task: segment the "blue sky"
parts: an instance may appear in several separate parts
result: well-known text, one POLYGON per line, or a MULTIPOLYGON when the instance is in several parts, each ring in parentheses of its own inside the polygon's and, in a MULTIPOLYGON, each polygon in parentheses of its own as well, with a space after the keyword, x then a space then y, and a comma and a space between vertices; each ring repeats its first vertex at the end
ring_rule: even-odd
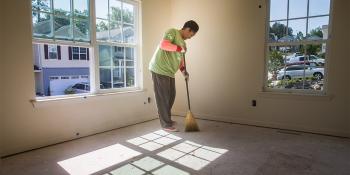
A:
MULTIPOLYGON (((287 18, 287 12, 288 0, 271 0, 270 15, 270 20, 279 20, 287 18)), ((307 4, 308 0, 289 0, 289 18, 298 18, 307 16, 307 4)), ((309 10, 310 16, 320 15, 324 15, 329 14, 330 4, 330 0, 309 0, 309 5, 310 9, 309 10)), ((300 19, 298 20, 290 20, 289 25, 293 30, 294 35, 300 31, 305 35, 306 31, 306 19, 300 19)), ((329 17, 320 17, 316 18, 309 18, 309 31, 318 27, 322 27, 322 25, 328 25, 329 17)), ((286 20, 280 23, 286 24, 286 20)))

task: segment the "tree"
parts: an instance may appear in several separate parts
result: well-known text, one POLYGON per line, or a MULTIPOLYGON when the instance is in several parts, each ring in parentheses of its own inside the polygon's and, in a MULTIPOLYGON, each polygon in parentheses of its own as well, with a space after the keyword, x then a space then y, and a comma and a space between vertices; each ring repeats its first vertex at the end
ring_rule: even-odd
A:
POLYGON ((283 54, 276 50, 274 50, 270 52, 270 54, 268 62, 268 71, 272 73, 274 79, 276 79, 276 75, 278 74, 278 70, 282 68, 280 67, 283 67, 284 63, 283 54))
MULTIPOLYGON (((272 33, 278 37, 278 39, 282 38, 282 37, 286 36, 286 34, 287 26, 278 22, 275 22, 272 26, 271 28, 270 26, 270 33, 272 33)), ((288 28, 288 35, 292 35, 293 33, 293 29, 289 27, 288 28)))

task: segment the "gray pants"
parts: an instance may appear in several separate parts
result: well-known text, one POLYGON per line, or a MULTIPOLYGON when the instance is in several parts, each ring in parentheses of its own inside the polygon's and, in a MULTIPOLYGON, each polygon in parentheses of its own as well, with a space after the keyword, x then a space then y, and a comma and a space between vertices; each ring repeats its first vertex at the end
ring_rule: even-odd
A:
POLYGON ((160 121, 162 127, 170 127, 172 126, 171 113, 171 109, 174 103, 176 94, 175 85, 175 78, 170 77, 158 74, 152 72, 152 76, 154 87, 155 97, 158 110, 158 113, 160 121))

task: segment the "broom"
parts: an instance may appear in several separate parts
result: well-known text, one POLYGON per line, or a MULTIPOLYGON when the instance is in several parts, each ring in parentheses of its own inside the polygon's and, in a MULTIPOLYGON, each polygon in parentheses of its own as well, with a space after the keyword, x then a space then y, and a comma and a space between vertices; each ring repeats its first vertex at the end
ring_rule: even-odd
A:
MULTIPOLYGON (((188 80, 186 77, 185 82, 186 80, 187 97, 188 103, 188 107, 189 111, 188 111, 186 116, 185 119, 185 130, 186 132, 190 132, 199 131, 199 128, 191 111, 190 102, 189 92, 188 85, 188 80)), ((186 74, 187 74, 186 63, 185 59, 185 55, 183 55, 184 57, 184 65, 186 74)))

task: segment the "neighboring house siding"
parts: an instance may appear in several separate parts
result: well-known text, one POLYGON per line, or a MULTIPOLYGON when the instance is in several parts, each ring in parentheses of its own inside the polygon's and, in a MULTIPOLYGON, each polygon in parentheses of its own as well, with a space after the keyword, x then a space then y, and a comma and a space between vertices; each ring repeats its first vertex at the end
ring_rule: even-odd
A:
POLYGON ((89 68, 43 68, 43 75, 44 87, 44 91, 46 96, 49 95, 49 91, 50 79, 51 76, 65 76, 82 75, 90 75, 89 68))

